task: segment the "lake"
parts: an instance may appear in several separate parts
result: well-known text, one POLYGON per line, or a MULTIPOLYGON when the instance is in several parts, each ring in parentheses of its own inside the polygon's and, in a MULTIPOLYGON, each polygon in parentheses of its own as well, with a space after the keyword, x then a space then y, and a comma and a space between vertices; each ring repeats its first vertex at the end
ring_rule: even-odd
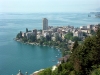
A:
POLYGON ((19 33, 21 31, 25 32, 25 29, 28 28, 29 30, 36 29, 42 29, 42 18, 47 18, 48 20, 49 26, 65 26, 70 25, 76 27, 78 27, 84 25, 92 24, 96 24, 100 23, 100 18, 95 18, 94 16, 90 17, 88 17, 88 13, 33 13, 29 14, 11 13, 1 13, 0 16, 0 75, 12 75, 12 74, 16 75, 18 72, 18 70, 21 70, 24 75, 27 71, 29 75, 30 74, 37 70, 45 68, 50 67, 57 64, 58 60, 62 55, 61 54, 57 49, 46 46, 38 46, 25 44, 14 41, 13 38, 15 38, 18 32, 19 33), (51 61, 54 60, 55 60, 55 62, 51 61))

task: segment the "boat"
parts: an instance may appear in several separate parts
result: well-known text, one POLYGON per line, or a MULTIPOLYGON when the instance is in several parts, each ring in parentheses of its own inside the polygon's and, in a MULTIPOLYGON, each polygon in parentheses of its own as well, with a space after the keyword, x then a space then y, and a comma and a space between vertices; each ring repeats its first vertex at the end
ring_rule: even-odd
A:
POLYGON ((56 57, 58 57, 57 55, 56 57))
POLYGON ((55 62, 55 60, 52 60, 52 62, 55 62))

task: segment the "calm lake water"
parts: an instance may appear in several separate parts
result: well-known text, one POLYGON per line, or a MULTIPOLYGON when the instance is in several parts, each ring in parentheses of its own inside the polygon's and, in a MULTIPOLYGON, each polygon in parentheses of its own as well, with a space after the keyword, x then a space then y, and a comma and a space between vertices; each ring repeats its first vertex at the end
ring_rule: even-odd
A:
POLYGON ((36 46, 24 44, 14 41, 13 39, 19 31, 25 31, 26 28, 30 29, 28 30, 37 29, 42 29, 42 18, 46 17, 48 19, 49 25, 50 26, 64 26, 71 25, 77 27, 84 25, 92 24, 96 24, 100 23, 100 18, 95 18, 94 16, 90 17, 88 17, 88 13, 46 13, 48 14, 43 13, 25 14, 19 14, 3 13, 4 14, 0 14, 0 75, 10 75, 14 74, 15 75, 17 74, 19 69, 23 71, 22 72, 24 75, 26 71, 30 74, 37 70, 53 66, 53 65, 57 64, 58 58, 60 58, 61 57, 61 54, 57 49, 45 46, 36 46), (52 62, 52 60, 55 60, 55 62, 52 62), (59 57, 54 57, 57 56, 59 57), (59 53, 60 55, 58 55, 59 53))

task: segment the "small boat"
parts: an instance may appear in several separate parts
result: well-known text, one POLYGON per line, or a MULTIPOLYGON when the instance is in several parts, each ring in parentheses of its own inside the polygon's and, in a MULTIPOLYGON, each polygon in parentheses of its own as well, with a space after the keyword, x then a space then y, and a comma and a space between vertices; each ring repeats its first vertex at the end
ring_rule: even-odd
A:
POLYGON ((59 49, 58 51, 60 51, 59 49))
POLYGON ((50 47, 53 48, 53 47, 54 46, 50 47))
POLYGON ((55 60, 51 60, 54 62, 55 62, 55 60))

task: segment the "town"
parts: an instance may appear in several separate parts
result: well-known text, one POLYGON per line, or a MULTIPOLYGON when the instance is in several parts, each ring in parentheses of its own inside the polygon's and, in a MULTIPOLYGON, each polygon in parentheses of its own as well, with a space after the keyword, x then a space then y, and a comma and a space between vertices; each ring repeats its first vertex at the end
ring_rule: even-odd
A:
POLYGON ((67 41, 67 45, 69 49, 71 49, 73 45, 74 42, 77 41, 84 41, 84 39, 88 36, 94 35, 96 30, 97 30, 97 28, 98 24, 94 25, 93 24, 85 26, 80 26, 80 28, 77 27, 76 29, 74 26, 59 26, 61 27, 56 26, 58 27, 48 26, 48 20, 47 18, 43 18, 42 25, 43 23, 43 28, 44 29, 40 30, 35 29, 31 31, 27 29, 29 28, 26 28, 26 32, 23 32, 19 31, 21 32, 17 34, 16 39, 18 41, 26 42, 31 44, 35 44, 39 45, 38 44, 46 46, 44 45, 48 45, 45 41, 44 43, 45 40, 48 41, 49 45, 50 45, 50 43, 53 45, 50 41, 54 41, 52 42, 59 41, 65 41, 63 42, 67 41), (33 43, 34 42, 36 43, 33 43))

